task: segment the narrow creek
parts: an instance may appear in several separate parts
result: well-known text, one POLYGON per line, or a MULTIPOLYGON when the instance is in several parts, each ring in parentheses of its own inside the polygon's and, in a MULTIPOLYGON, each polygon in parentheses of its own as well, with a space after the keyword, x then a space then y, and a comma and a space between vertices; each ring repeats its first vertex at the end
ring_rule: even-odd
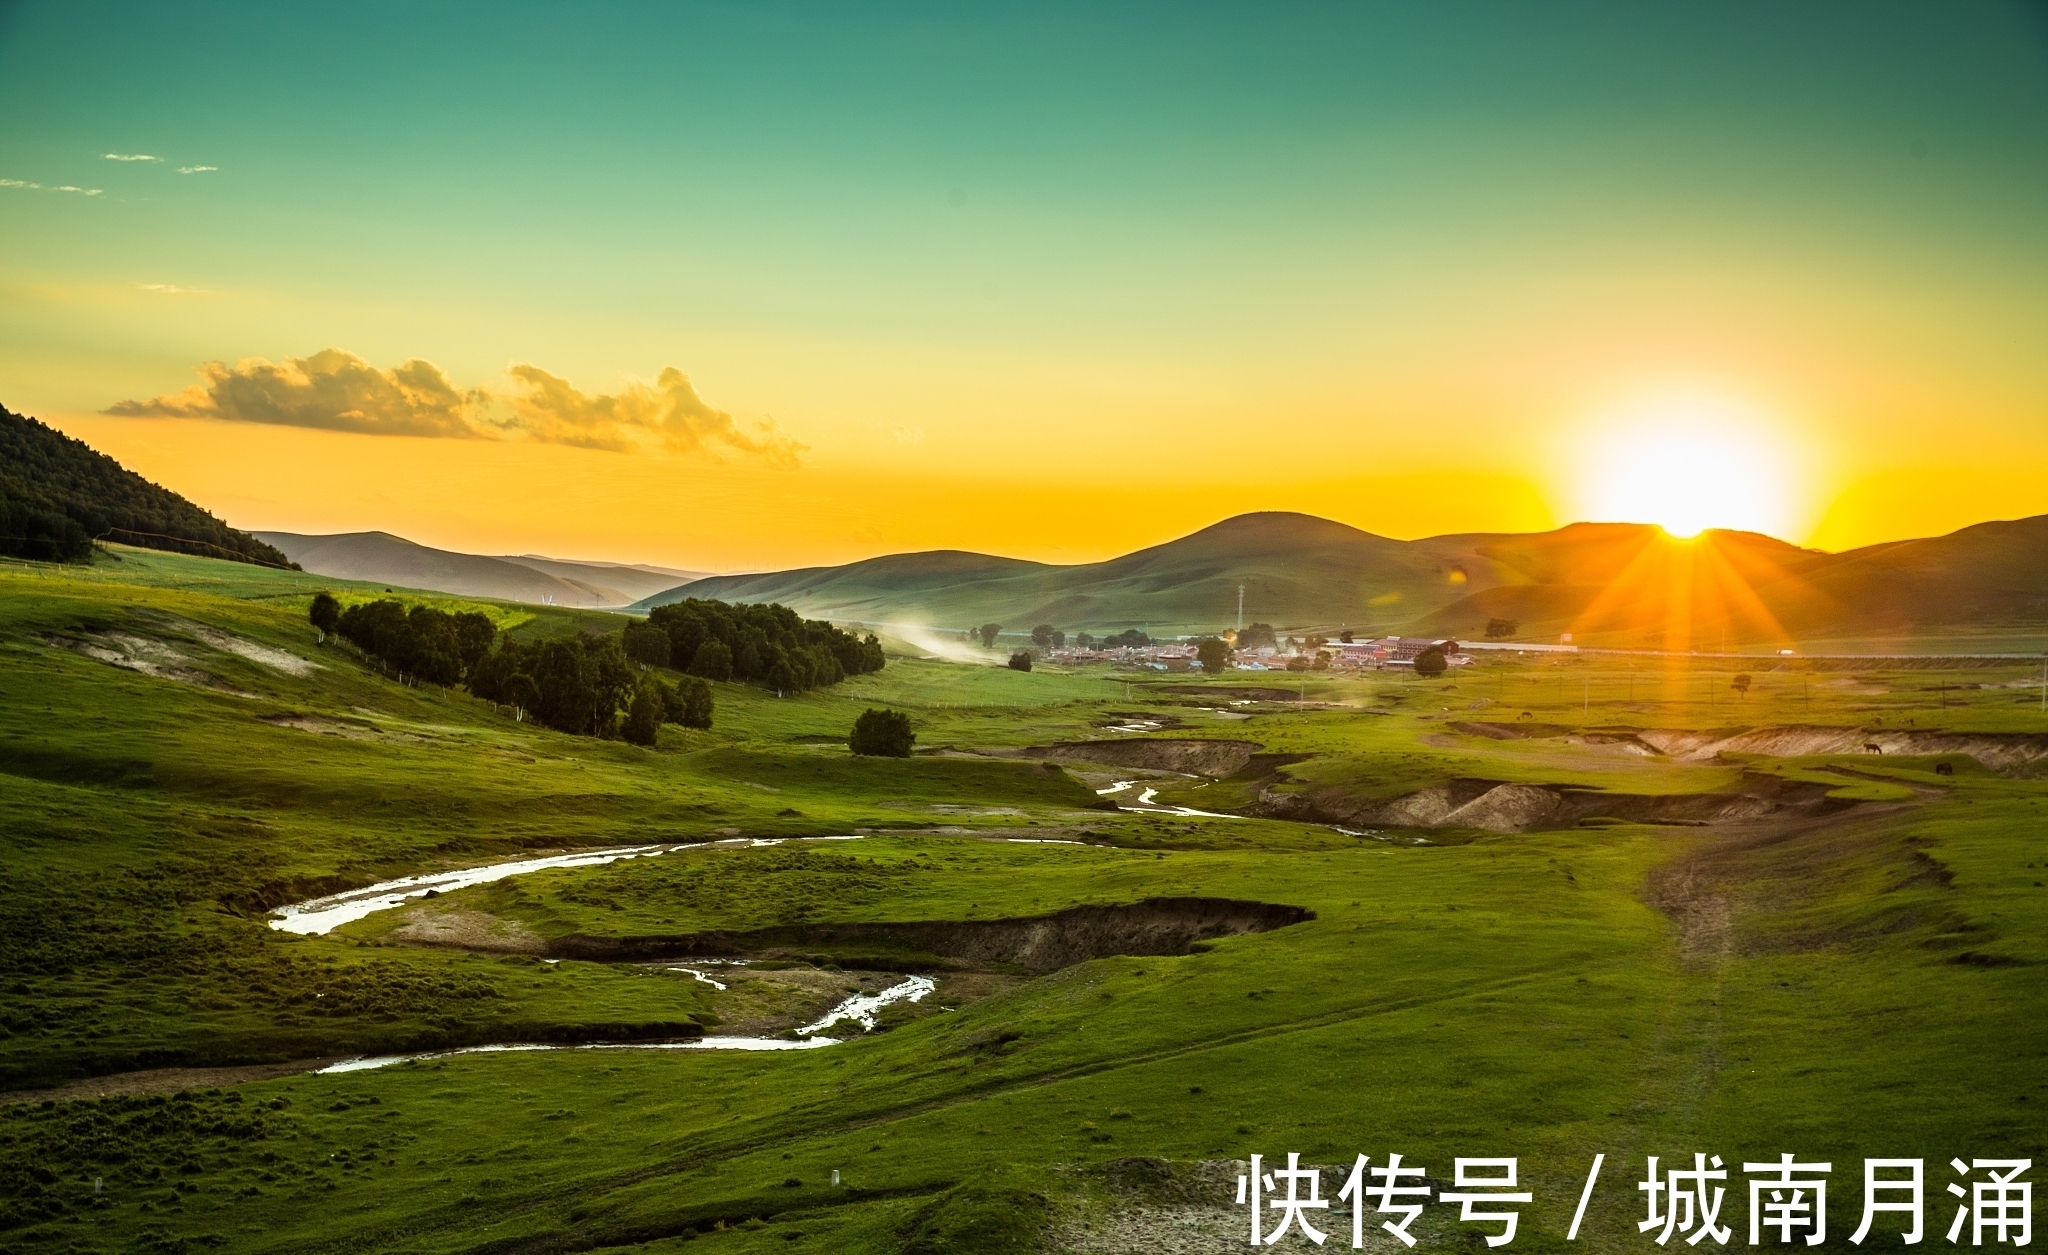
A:
MULTIPOLYGON (((858 834, 801 838, 742 838, 711 842, 662 844, 592 850, 402 877, 278 908, 269 922, 271 928, 303 935, 316 935, 425 895, 490 883, 513 876, 550 869, 598 866, 625 859, 659 856, 677 850, 769 847, 786 841, 837 841, 862 839, 858 834)), ((898 984, 871 994, 855 994, 837 1005, 818 1021, 795 1030, 796 1038, 714 1036, 671 1042, 497 1043, 435 1051, 346 1059, 315 1070, 320 1075, 362 1071, 404 1063, 473 1054, 575 1050, 719 1050, 764 1051, 804 1050, 839 1044, 846 1038, 823 1036, 824 1030, 848 1022, 872 1031, 883 1008, 898 1002, 918 1002, 937 988, 931 977, 911 976, 898 984)), ((701 982, 723 991, 725 985, 708 974, 691 968, 675 967, 701 982)))
POLYGON ((741 838, 711 842, 661 844, 589 850, 446 871, 406 876, 277 908, 269 921, 270 928, 302 935, 320 935, 381 910, 395 908, 414 898, 494 882, 508 877, 551 869, 598 866, 625 859, 656 857, 673 851, 772 846, 788 841, 838 841, 863 839, 858 835, 835 835, 805 838, 741 838))
MULTIPOLYGON (((1203 811, 1193 808, 1156 802, 1157 788, 1143 788, 1137 799, 1137 805, 1118 803, 1119 809, 1127 812, 1234 820, 1246 818, 1245 816, 1203 811)), ((1117 781, 1107 788, 1095 790, 1098 795, 1111 796, 1119 794, 1135 786, 1138 781, 1117 781)))
POLYGON ((315 1070, 316 1075, 339 1074, 380 1068, 399 1064, 477 1054, 599 1050, 709 1050, 776 1051, 805 1050, 840 1044, 849 1038, 821 1036, 824 1029, 849 1021, 858 1024, 863 1032, 873 1029, 882 1008, 897 1002, 918 1002, 937 988, 934 979, 912 975, 903 982, 872 994, 857 994, 842 1001, 818 1021, 795 1030, 796 1039, 726 1036, 670 1042, 533 1043, 498 1043, 436 1051, 346 1059, 315 1070))

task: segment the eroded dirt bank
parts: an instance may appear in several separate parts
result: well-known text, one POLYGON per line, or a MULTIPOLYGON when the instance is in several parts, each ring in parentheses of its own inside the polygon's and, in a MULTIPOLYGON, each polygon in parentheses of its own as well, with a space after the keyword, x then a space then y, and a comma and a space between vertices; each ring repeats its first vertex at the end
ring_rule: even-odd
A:
POLYGON ((1725 754, 1782 757, 1860 754, 1920 756, 1965 755, 1999 774, 2017 777, 2048 776, 2048 733, 1963 733, 1907 728, 1874 729, 1795 725, 1699 730, 1593 727, 1581 729, 1532 722, 1460 721, 1444 725, 1457 733, 1491 740, 1558 739, 1591 744, 1626 744, 1683 762, 1710 762, 1725 754))
POLYGON ((1246 767, 1262 746, 1252 741, 1213 739, 1129 739, 1063 743, 1025 751, 1032 757, 1100 763, 1113 766, 1176 772, 1220 778, 1235 775, 1246 767))
POLYGON ((903 971, 955 968, 1008 968, 1036 974, 1111 955, 1183 955, 1206 940, 1271 930, 1315 918, 1313 912, 1301 907, 1221 898, 1179 897, 1149 899, 1129 905, 1075 907, 1044 916, 996 920, 796 925, 769 929, 626 938, 568 936, 551 943, 551 952, 562 957, 597 960, 642 960, 740 956, 828 961, 846 967, 884 966, 903 971))
POLYGON ((1705 825, 1755 820, 1777 815, 1821 814, 1855 805, 1828 798, 1829 787, 1751 773, 1735 791, 1668 795, 1625 794, 1564 786, 1507 783, 1480 779, 1460 779, 1390 799, 1365 798, 1340 787, 1301 793, 1263 792, 1253 812, 1271 817, 1332 824, 1408 828, 1463 828, 1505 833, 1571 828, 1590 818, 1658 824, 1705 825))

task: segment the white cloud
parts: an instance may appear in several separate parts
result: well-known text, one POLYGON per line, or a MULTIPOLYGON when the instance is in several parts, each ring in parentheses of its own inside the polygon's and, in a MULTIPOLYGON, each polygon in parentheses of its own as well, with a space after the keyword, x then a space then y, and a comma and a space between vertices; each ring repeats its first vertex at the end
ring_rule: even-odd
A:
POLYGON ((34 190, 46 190, 56 192, 78 194, 89 197, 102 196, 103 190, 95 188, 89 189, 71 185, 65 185, 50 187, 31 181, 0 178, 0 187, 34 190))
POLYGON ((203 293, 210 290, 189 288, 171 284, 153 283, 141 283, 136 285, 139 289, 174 294, 203 293))
POLYGON ((177 173, 187 175, 204 172, 218 171, 218 167, 210 165, 193 165, 195 166, 179 167, 177 173))
POLYGON ((120 162, 161 162, 162 158, 146 154, 131 154, 105 153, 103 159, 120 162))
POLYGON ((914 446, 922 443, 925 437, 925 433, 921 427, 911 426, 898 426, 893 429, 894 438, 901 444, 914 446))
MULTIPOLYGON (((514 438, 622 452, 662 449, 677 455, 741 454, 778 468, 793 469, 806 449, 766 419, 746 425, 703 401, 687 376, 673 366, 664 368, 653 385, 630 381, 614 394, 583 394, 562 378, 527 363, 510 366, 511 389, 458 389, 435 364, 416 358, 386 372, 345 351, 331 349, 276 365, 263 359, 205 363, 197 369, 203 383, 147 400, 122 400, 103 412, 123 416, 193 417, 385 435, 474 439, 514 438)), ((142 284, 147 290, 179 292, 173 285, 142 284)))

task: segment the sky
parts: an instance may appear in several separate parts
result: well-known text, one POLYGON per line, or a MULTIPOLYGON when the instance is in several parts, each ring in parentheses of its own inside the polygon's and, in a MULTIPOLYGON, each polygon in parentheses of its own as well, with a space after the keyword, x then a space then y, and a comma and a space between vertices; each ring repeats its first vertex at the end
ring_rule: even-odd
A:
POLYGON ((246 529, 392 532, 442 547, 742 570, 822 564, 911 549, 965 548, 1061 562, 1097 561, 1251 509, 1300 509, 1392 536, 1545 528, 1587 518, 1749 528, 1832 550, 2048 511, 2048 8, 2038 3, 1365 3, 1214 5, 0 4, 0 403, 58 426, 246 529))

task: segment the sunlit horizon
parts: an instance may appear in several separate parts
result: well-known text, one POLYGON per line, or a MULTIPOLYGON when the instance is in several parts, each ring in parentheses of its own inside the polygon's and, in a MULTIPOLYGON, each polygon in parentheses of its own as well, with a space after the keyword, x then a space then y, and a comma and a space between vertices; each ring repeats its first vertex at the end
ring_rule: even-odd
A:
POLYGON ((1076 40, 1071 16, 1044 10, 749 10, 616 6, 574 15, 505 5, 478 55, 438 56, 485 37, 459 5, 409 12, 404 41, 372 10, 323 17, 321 69, 268 9, 135 9, 116 22, 69 5, 12 6, 0 25, 0 235, 0 404, 49 422, 247 530, 384 531, 466 553, 553 552, 708 570, 788 568, 942 547, 1084 563, 1166 541, 1241 512, 1296 509, 1391 537, 1546 530, 1576 519, 1652 521, 1679 536, 1723 526, 1835 551, 2048 511, 2048 229, 2048 60, 2033 18, 1994 6, 1851 21, 1826 8, 1773 11, 1766 58, 1732 15, 1653 6, 1473 14, 1420 5, 1177 10, 1170 39, 1140 10, 1101 10, 1076 40))

